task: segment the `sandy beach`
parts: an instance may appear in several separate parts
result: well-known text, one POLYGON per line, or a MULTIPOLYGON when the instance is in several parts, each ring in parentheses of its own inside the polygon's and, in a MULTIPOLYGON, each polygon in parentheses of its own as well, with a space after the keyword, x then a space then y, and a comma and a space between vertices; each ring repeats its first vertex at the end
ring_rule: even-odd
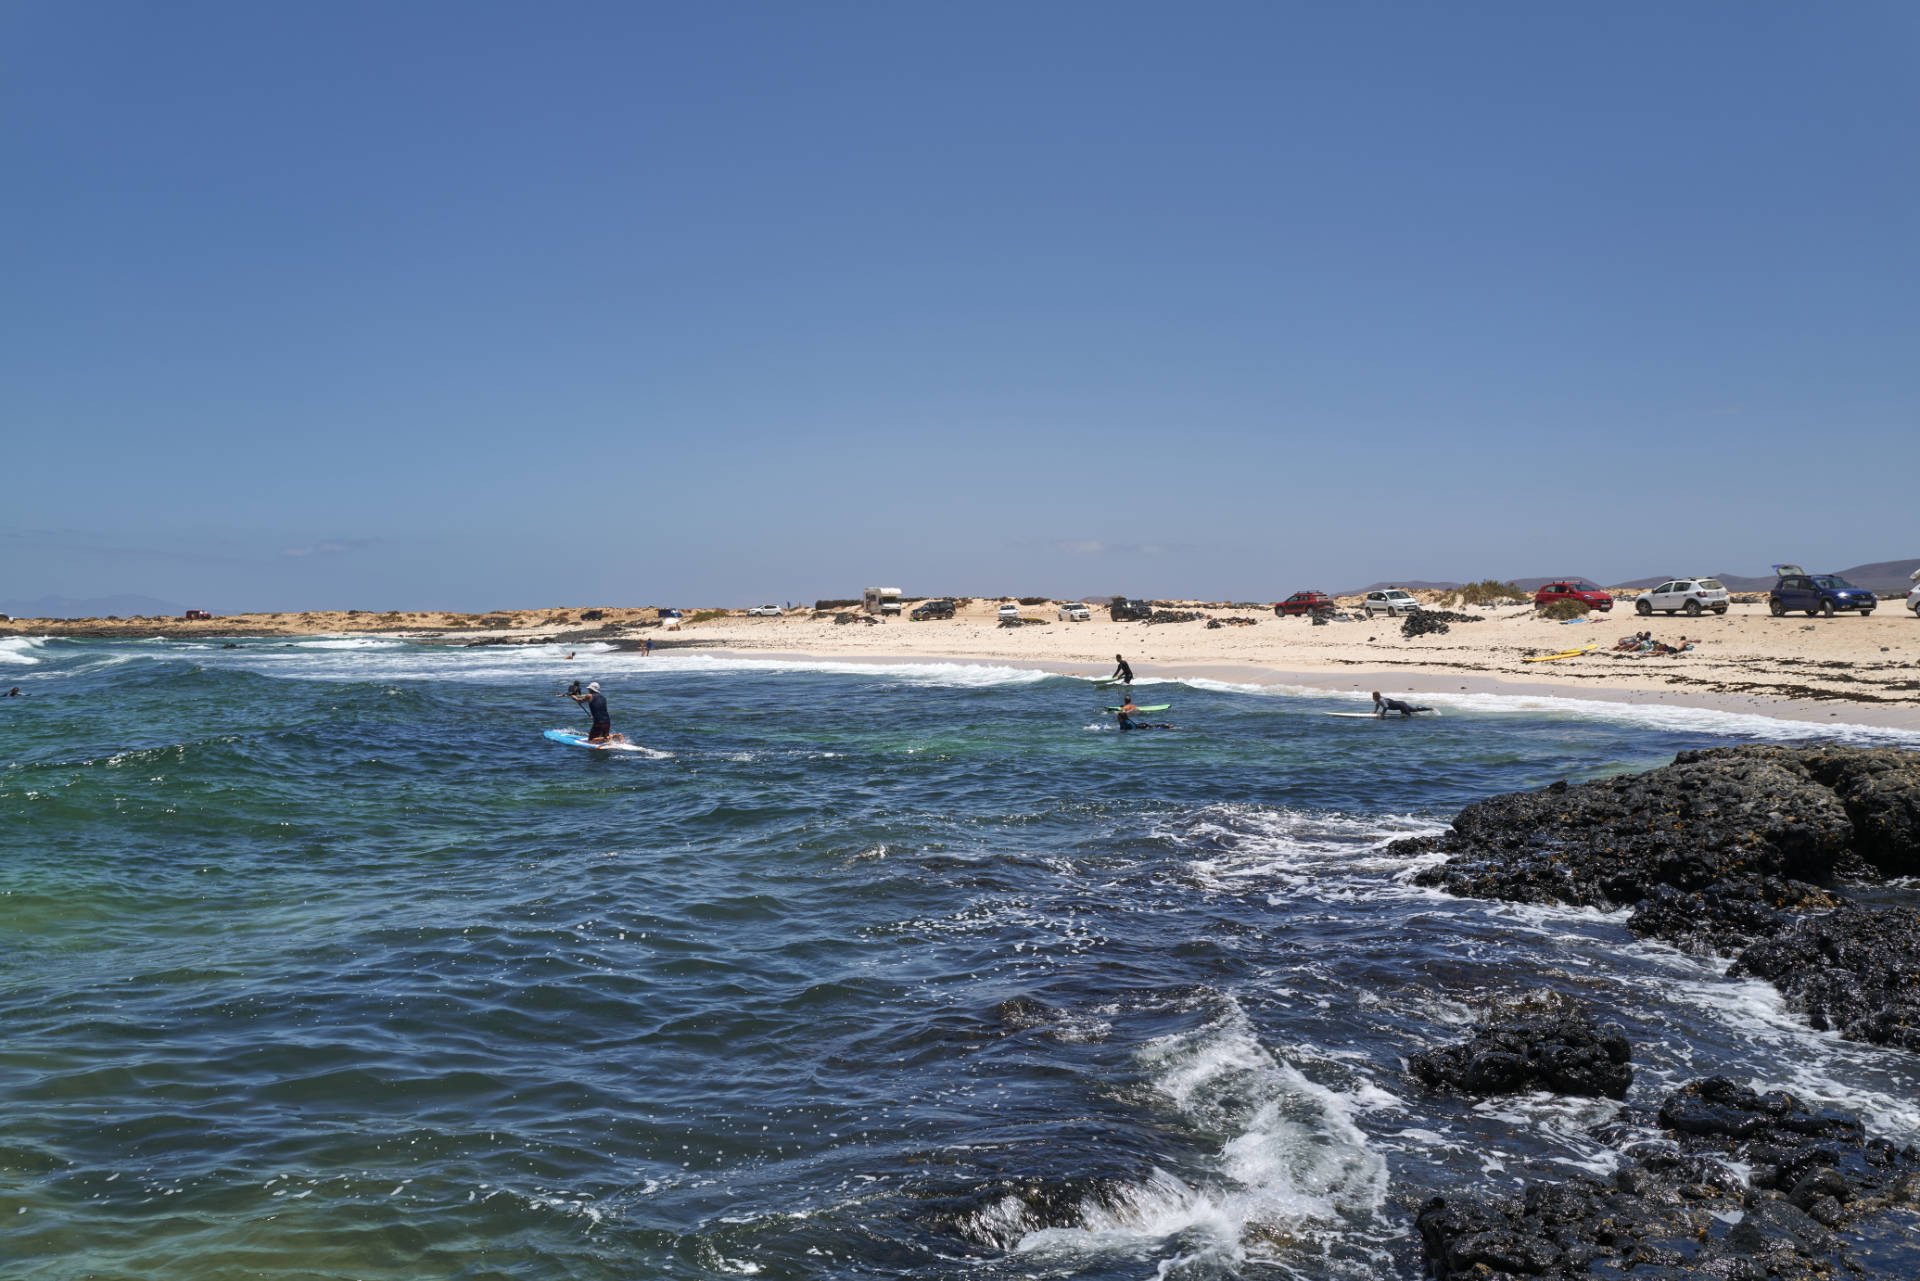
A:
POLYGON ((338 634, 398 635, 438 644, 636 643, 651 638, 659 650, 698 648, 744 655, 1012 664, 1065 672, 1110 671, 1115 653, 1124 654, 1139 676, 1174 675, 1352 691, 1495 693, 1709 708, 1796 719, 1920 729, 1920 620, 1891 600, 1869 617, 1771 617, 1762 604, 1735 604, 1725 616, 1641 618, 1624 600, 1611 612, 1568 624, 1539 618, 1531 605, 1473 609, 1483 621, 1453 624, 1447 634, 1403 638, 1399 620, 1354 618, 1322 625, 1229 606, 1169 602, 1203 618, 1177 623, 1112 622, 1101 608, 1086 622, 1061 621, 1056 603, 1021 608, 1026 626, 1004 627, 994 619, 998 601, 981 599, 964 604, 953 619, 914 622, 903 615, 872 624, 799 610, 780 618, 752 617, 735 610, 689 610, 676 629, 650 608, 556 608, 475 614, 318 612, 227 616, 214 619, 16 620, 0 624, 0 635, 250 637, 338 634), (1678 655, 1635 655, 1612 650, 1617 639, 1642 629, 1671 644, 1692 638, 1694 649, 1678 655), (1548 662, 1525 661, 1586 644, 1593 652, 1548 662), (1252 618, 1252 625, 1208 626, 1209 619, 1252 618))

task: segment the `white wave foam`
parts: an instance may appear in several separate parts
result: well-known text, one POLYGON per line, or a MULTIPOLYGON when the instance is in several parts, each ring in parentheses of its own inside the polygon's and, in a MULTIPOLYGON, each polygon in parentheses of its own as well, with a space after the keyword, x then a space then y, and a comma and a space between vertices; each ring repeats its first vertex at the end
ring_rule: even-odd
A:
POLYGON ((984 664, 928 662, 864 662, 836 660, 750 658, 704 654, 659 654, 649 657, 627 654, 643 670, 691 672, 765 674, 819 673, 877 677, 936 687, 984 688, 1033 684, 1055 678, 1053 674, 1041 670, 984 664))
POLYGON ((1178 1236, 1199 1237, 1201 1251, 1235 1264, 1245 1256, 1249 1236, 1268 1239, 1278 1229, 1294 1235, 1317 1225, 1326 1228, 1342 1215, 1374 1214, 1384 1205, 1388 1179, 1386 1164, 1353 1120, 1359 1101, 1308 1080, 1291 1064, 1262 1045, 1240 1005, 1228 995, 1221 1014, 1205 1027, 1150 1042, 1138 1056, 1149 1083, 1199 1132, 1233 1134, 1218 1152, 1212 1177, 1195 1184, 1161 1169, 1102 1204, 1083 1205, 1078 1226, 1031 1232, 1018 1243, 1021 1251, 1128 1249, 1178 1236))
MULTIPOLYGON (((1491 716, 1522 714, 1580 720, 1599 720, 1673 732, 1734 736, 1788 742, 1817 739, 1920 747, 1920 731, 1865 725, 1837 720, 1821 723, 1783 719, 1762 714, 1693 707, 1617 702, 1550 695, 1422 692, 1418 697, 1439 708, 1491 716)), ((1155 683, 1183 684, 1198 690, 1265 697, 1327 699, 1360 704, 1371 703, 1369 694, 1294 684, 1262 684, 1202 678, 1160 677, 1155 683)))
POLYGON ((1206 888, 1243 893, 1246 880, 1270 882, 1322 896, 1347 892, 1356 881, 1368 893, 1390 888, 1381 874, 1403 871, 1406 860, 1383 853, 1386 844, 1405 837, 1437 834, 1446 830, 1446 823, 1415 815, 1395 814, 1364 816, 1227 802, 1157 824, 1152 834, 1203 851, 1189 863, 1189 870, 1206 888), (1329 872, 1351 875, 1329 877, 1329 872))
POLYGON ((33 655, 31 651, 43 648, 47 638, 12 636, 0 638, 0 663, 19 665, 37 665, 42 660, 33 655))

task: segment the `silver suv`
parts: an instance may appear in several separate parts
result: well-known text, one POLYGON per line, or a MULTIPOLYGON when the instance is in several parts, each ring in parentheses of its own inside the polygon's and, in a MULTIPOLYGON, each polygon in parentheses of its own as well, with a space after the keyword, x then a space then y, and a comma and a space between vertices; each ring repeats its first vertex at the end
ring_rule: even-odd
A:
POLYGON ((1635 598, 1635 608, 1638 615, 1647 616, 1658 610, 1670 615, 1683 611, 1690 617, 1698 617, 1705 609, 1724 616, 1730 605, 1729 593, 1722 583, 1712 578, 1684 578, 1668 581, 1640 594, 1635 598))

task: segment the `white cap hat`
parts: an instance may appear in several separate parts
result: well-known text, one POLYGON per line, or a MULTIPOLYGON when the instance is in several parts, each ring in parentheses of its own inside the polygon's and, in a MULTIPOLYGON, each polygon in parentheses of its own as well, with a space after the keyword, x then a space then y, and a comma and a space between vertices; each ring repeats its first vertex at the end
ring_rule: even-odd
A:
POLYGON ((597 692, 600 690, 600 686, 598 682, 590 682, 586 688, 591 692, 597 692))

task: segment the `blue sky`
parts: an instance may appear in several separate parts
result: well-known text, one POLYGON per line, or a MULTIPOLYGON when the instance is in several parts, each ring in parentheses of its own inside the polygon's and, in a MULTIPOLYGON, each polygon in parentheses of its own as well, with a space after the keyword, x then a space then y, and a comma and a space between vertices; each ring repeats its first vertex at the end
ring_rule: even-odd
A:
POLYGON ((1512 4, 640 4, 13 5, 0 9, 0 250, 1 598, 135 592, 217 608, 451 608, 843 597, 874 581, 921 592, 1188 595, 1248 599, 1390 579, 1759 571, 1779 558, 1832 567, 1920 554, 1912 512, 1920 477, 1920 8, 1907 4, 1512 4))

